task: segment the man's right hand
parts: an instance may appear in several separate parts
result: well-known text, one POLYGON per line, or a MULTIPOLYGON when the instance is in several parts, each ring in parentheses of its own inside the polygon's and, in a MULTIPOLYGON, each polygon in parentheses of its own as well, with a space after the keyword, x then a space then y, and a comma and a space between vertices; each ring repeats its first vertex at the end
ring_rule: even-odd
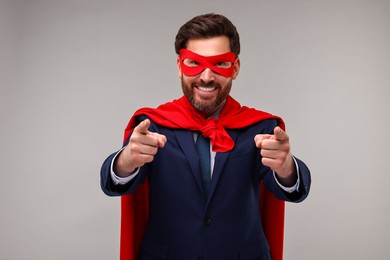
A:
POLYGON ((149 119, 146 119, 134 128, 133 132, 131 136, 128 144, 119 155, 114 164, 114 173, 120 177, 126 177, 130 175, 139 167, 143 166, 145 163, 152 162, 159 149, 164 147, 167 140, 166 136, 154 132, 150 132, 149 129, 151 123, 149 119))

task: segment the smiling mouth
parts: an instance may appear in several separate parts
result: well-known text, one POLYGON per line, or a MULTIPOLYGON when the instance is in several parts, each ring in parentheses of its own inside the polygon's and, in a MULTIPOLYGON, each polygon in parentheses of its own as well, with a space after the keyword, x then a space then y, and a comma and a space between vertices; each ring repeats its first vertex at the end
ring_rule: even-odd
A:
POLYGON ((216 87, 210 87, 196 86, 197 89, 203 92, 212 92, 218 88, 216 87))

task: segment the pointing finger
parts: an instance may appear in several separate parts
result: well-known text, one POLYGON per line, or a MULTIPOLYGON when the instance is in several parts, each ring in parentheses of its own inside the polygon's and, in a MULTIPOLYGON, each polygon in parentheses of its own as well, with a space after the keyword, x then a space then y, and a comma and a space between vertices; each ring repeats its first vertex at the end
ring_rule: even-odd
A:
POLYGON ((285 131, 284 131, 278 126, 277 125, 274 129, 274 135, 276 139, 276 140, 283 141, 287 141, 289 138, 285 131))
POLYGON ((143 143, 146 144, 154 146, 157 146, 161 148, 164 147, 167 140, 166 136, 155 132, 150 132, 149 129, 151 123, 149 119, 146 119, 140 123, 134 130, 141 134, 145 136, 148 136, 148 139, 144 139, 143 143))
POLYGON ((150 126, 150 120, 148 119, 146 119, 140 123, 134 130, 137 131, 142 134, 147 134, 148 132, 148 130, 150 126))

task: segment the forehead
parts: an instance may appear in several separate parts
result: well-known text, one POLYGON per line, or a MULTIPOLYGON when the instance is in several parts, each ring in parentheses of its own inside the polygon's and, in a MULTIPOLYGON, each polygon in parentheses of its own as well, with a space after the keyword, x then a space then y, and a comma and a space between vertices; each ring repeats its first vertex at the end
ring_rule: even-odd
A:
POLYGON ((187 49, 200 55, 205 56, 212 56, 226 53, 231 51, 229 39, 225 36, 216 36, 218 37, 206 38, 194 39, 190 39, 187 44, 187 49))

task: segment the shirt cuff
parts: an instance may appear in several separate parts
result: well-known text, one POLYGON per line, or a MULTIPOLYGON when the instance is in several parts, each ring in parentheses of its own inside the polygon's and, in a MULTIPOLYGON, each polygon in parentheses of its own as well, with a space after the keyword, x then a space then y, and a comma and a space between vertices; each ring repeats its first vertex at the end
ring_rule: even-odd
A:
POLYGON ((117 156, 121 153, 124 148, 124 146, 122 149, 118 151, 116 155, 112 159, 110 168, 111 178, 114 184, 117 185, 124 185, 128 183, 137 176, 138 173, 140 169, 139 167, 134 173, 127 177, 120 177, 116 175, 113 169, 114 169, 114 163, 117 156))
POLYGON ((281 184, 278 180, 274 171, 273 172, 274 177, 277 183, 284 191, 289 193, 298 192, 299 190, 300 178, 299 167, 297 162, 294 156, 292 156, 293 159, 296 167, 297 173, 298 178, 296 184, 291 187, 286 187, 281 184))

